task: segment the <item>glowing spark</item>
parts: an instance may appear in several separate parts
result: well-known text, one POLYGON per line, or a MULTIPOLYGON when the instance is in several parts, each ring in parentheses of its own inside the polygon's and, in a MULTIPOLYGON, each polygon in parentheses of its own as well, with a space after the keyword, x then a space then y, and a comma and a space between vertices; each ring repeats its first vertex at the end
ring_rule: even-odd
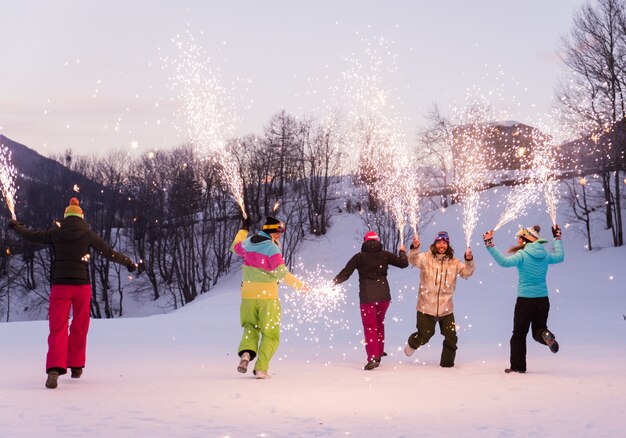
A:
POLYGON ((533 145, 533 158, 531 168, 531 178, 538 184, 543 186, 544 198, 545 196, 547 210, 554 226, 556 223, 556 206, 558 199, 556 195, 557 187, 557 181, 556 179, 557 171, 556 167, 558 162, 556 151, 556 146, 549 137, 541 134, 537 131, 533 131, 530 139, 533 145))
POLYGON ((303 336, 305 340, 318 343, 325 334, 329 339, 322 344, 329 345, 335 335, 333 331, 336 327, 342 331, 348 328, 348 322, 341 316, 346 299, 341 286, 334 285, 328 279, 332 273, 319 265, 312 271, 308 271, 300 265, 302 269, 298 269, 299 276, 311 290, 307 294, 293 293, 285 294, 283 311, 284 317, 283 326, 284 330, 293 332, 295 336, 303 336), (303 324, 307 329, 302 329, 303 324), (306 330, 302 334, 300 330, 306 330))
POLYGON ((457 195, 462 199, 463 225, 466 247, 470 247, 472 235, 478 221, 478 215, 480 204, 479 192, 483 187, 489 168, 486 160, 493 155, 492 149, 488 144, 494 128, 484 120, 485 112, 475 110, 480 105, 472 101, 465 109, 461 119, 469 122, 456 128, 454 132, 454 146, 457 152, 455 179, 454 184, 457 195))
POLYGON ((510 191, 506 201, 506 206, 500 217, 498 222, 493 230, 497 230, 507 223, 521 215, 533 204, 537 202, 541 191, 540 185, 531 183, 529 184, 519 184, 510 191))
POLYGON ((76 184, 74 184, 73 188, 73 192, 74 191, 78 193, 80 192, 80 187, 76 184))

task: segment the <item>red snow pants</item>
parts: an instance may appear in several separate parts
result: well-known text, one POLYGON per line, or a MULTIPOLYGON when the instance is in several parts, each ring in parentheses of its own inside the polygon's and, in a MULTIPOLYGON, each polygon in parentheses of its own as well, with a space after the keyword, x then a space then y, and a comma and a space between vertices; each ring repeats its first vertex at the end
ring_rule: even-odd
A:
POLYGON ((368 303, 360 304, 362 321, 364 329, 365 345, 367 356, 367 360, 370 361, 375 358, 380 358, 384 352, 384 343, 385 339, 384 322, 386 313, 391 301, 382 301, 380 302, 368 303))
POLYGON ((92 293, 90 285, 55 285, 51 287, 49 311, 49 325, 48 350, 46 362, 46 372, 53 369, 64 375, 68 368, 81 368, 85 366, 86 356, 86 341, 90 320, 90 302, 92 293), (70 307, 73 315, 72 322, 68 332, 70 307))

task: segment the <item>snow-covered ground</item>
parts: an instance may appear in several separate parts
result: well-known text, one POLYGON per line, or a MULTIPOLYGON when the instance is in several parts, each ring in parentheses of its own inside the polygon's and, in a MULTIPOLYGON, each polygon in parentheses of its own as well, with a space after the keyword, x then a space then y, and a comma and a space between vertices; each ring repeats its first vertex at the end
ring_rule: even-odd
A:
MULTIPOLYGON (((551 267, 547 278, 552 305, 549 323, 562 348, 555 356, 546 347, 529 340, 527 374, 506 375, 517 275, 515 270, 496 267, 481 243, 481 233, 494 226, 501 209, 495 205, 503 193, 490 193, 472 240, 478 270, 468 281, 458 280, 454 311, 460 328, 456 366, 450 370, 438 367, 442 338, 439 333, 410 359, 401 352, 408 335, 414 330, 416 293, 419 272, 413 268, 389 270, 393 301, 387 316, 387 353, 381 366, 373 371, 361 370, 366 361, 358 309, 357 274, 344 284, 347 298, 343 307, 314 320, 296 311, 302 300, 285 287, 283 341, 271 365, 269 381, 236 372, 239 335, 239 273, 235 272, 212 291, 186 307, 166 315, 92 321, 89 337, 87 367, 80 381, 62 377, 56 391, 44 388, 47 321, 0 323, 0 437, 139 437, 243 437, 344 436, 364 437, 465 436, 559 436, 614 437, 626 435, 624 408, 626 401, 626 248, 612 248, 598 224, 595 239, 604 249, 587 252, 583 235, 563 223, 566 262, 551 267)), ((299 258, 309 271, 319 264, 329 271, 330 280, 360 247, 362 226, 358 215, 337 216, 328 235, 305 244, 299 258)), ((459 257, 464 249, 460 210, 455 206, 438 214, 420 237, 428 245, 436 231, 446 228, 459 257)), ((496 232, 495 243, 503 250, 513 244, 518 223, 543 225, 543 236, 550 236, 550 219, 541 207, 496 232)))

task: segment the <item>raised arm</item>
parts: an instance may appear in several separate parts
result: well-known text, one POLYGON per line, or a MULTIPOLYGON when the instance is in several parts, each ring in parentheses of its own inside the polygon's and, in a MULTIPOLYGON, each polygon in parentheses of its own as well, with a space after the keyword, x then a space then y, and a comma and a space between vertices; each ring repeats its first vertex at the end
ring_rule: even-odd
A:
POLYGON ((564 251, 561 240, 560 235, 555 238, 553 245, 554 251, 553 253, 548 253, 548 263, 551 264, 561 263, 564 259, 564 251))
POLYGON ((351 276, 354 271, 358 266, 358 261, 360 256, 358 252, 350 259, 346 265, 340 272, 332 281, 336 284, 340 284, 344 282, 351 276))
POLYGON ((511 256, 507 257, 503 255, 493 242, 493 235, 495 231, 491 230, 483 235, 484 242, 488 251, 493 258, 497 264, 503 267, 511 267, 519 265, 523 260, 521 252, 518 252, 511 256))
POLYGON ((9 228, 14 230, 19 236, 28 241, 37 243, 46 244, 52 244, 52 233, 53 229, 41 231, 35 231, 30 229, 26 227, 22 224, 14 220, 9 221, 9 228))
POLYGON ((399 255, 397 256, 389 251, 388 262, 389 264, 400 268, 406 268, 408 265, 408 259, 403 245, 399 250, 399 255))
POLYGON ((94 232, 90 230, 90 246, 94 248, 101 255, 111 261, 127 267, 129 271, 133 272, 136 268, 135 262, 134 264, 129 257, 123 254, 116 251, 107 243, 102 239, 94 232))

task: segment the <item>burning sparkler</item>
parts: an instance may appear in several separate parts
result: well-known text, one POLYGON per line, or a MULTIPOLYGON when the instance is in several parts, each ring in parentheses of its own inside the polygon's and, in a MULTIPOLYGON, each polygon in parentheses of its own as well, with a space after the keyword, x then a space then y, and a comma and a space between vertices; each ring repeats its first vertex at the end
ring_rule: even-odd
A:
POLYGON ((556 145, 546 136, 541 135, 537 138, 533 138, 534 150, 533 164, 531 168, 533 172, 533 179, 539 184, 543 186, 543 191, 546 202, 547 211, 550 216, 553 225, 556 225, 556 206, 558 202, 556 195, 557 188, 556 175, 558 162, 556 152, 556 145))
POLYGON ((16 170, 11 161, 11 152, 4 145, 0 145, 0 182, 2 193, 5 199, 8 208, 11 214, 12 219, 16 221, 15 206, 15 201, 16 189, 15 184, 16 170))
POLYGON ((301 263, 298 270, 302 272, 301 276, 306 284, 311 288, 307 294, 286 294, 284 298, 285 306, 283 310, 285 318, 283 326, 285 330, 294 332, 300 337, 299 328, 306 323, 306 339, 317 343, 323 335, 328 337, 327 344, 334 338, 334 329, 346 330, 348 323, 342 316, 346 299, 344 292, 341 286, 333 284, 328 278, 332 275, 330 271, 319 265, 312 271, 306 270, 301 263))
POLYGON ((233 197, 240 208, 245 219, 246 216, 243 195, 243 185, 236 162, 226 146, 225 139, 233 135, 238 118, 231 90, 224 86, 221 75, 212 68, 203 50, 188 33, 188 43, 178 40, 174 41, 179 50, 179 57, 172 64, 175 74, 171 80, 171 88, 177 92, 177 100, 182 104, 179 112, 186 124, 186 134, 193 144, 215 163, 222 181, 229 189, 233 197))

